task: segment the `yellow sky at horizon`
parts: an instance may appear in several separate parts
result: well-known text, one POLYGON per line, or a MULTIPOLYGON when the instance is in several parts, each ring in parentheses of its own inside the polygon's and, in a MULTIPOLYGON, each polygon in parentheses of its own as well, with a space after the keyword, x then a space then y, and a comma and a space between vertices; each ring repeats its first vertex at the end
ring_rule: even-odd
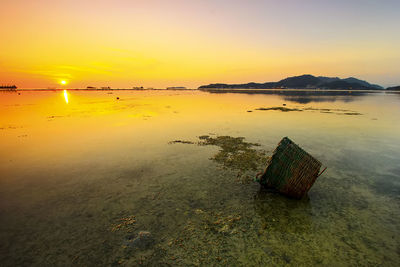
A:
MULTIPOLYGON (((61 1, 56 3, 44 0, 33 3, 24 0, 6 1, 0 5, 4 7, 5 13, 11 12, 16 16, 13 20, 5 16, 0 19, 0 23, 8 26, 0 28, 0 33, 4 38, 0 52, 0 84, 15 84, 21 88, 37 88, 58 87, 61 80, 66 80, 69 88, 84 88, 88 86, 110 86, 114 88, 129 88, 135 86, 162 88, 170 86, 185 86, 193 89, 203 84, 219 82, 235 83, 276 81, 289 76, 305 74, 346 77, 353 76, 386 86, 400 82, 398 77, 400 66, 399 38, 385 39, 373 35, 389 36, 392 28, 382 33, 379 27, 371 28, 372 34, 359 25, 359 34, 355 34, 350 30, 346 33, 346 24, 342 22, 321 22, 323 26, 314 25, 310 19, 280 21, 257 14, 253 18, 240 14, 240 8, 251 8, 245 4, 236 3, 228 10, 220 10, 221 6, 205 1, 203 5, 177 2, 168 6, 165 1, 105 1, 98 1, 96 6, 90 5, 93 1, 82 3, 78 1, 61 1), (334 36, 335 31, 345 31, 344 36, 334 36), (297 27, 296 24, 303 24, 311 28, 297 27)), ((275 9, 282 12, 279 2, 267 1, 253 8, 275 9)))

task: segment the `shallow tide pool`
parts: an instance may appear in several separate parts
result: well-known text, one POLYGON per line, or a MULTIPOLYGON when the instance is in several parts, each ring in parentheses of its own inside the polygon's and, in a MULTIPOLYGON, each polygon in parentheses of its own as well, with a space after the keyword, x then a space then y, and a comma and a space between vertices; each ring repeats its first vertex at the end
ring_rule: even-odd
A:
POLYGON ((0 266, 135 266, 140 264, 154 266, 208 266, 325 265, 400 266, 400 94, 371 93, 353 94, 345 92, 338 94, 299 92, 287 94, 252 94, 230 93, 219 94, 196 91, 70 91, 38 91, 0 92, 0 266), (252 180, 264 167, 260 161, 255 169, 243 171, 215 160, 221 148, 214 145, 198 145, 199 137, 205 135, 215 138, 219 136, 240 137, 246 142, 260 144, 256 148, 269 156, 283 136, 287 136, 319 160, 327 170, 317 180, 306 197, 296 200, 265 190, 252 180))

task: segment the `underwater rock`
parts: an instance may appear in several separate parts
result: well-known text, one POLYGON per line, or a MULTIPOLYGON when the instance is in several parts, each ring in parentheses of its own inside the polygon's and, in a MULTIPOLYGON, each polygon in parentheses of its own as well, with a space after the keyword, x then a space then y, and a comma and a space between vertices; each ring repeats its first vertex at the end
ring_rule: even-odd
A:
POLYGON ((151 233, 147 231, 140 231, 136 237, 137 238, 131 239, 133 237, 128 238, 128 241, 126 242, 126 246, 130 248, 145 249, 147 249, 151 247, 155 242, 155 241, 151 233))

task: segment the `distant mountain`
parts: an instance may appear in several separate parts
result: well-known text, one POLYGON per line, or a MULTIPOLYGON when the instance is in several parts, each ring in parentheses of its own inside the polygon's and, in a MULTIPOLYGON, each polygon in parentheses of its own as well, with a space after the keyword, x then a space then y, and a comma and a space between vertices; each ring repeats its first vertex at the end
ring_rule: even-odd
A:
POLYGON ((322 80, 317 77, 310 75, 304 75, 300 76, 290 77, 282 80, 276 83, 277 87, 296 88, 315 88, 322 83, 322 80))
POLYGON ((318 77, 323 83, 334 82, 332 81, 337 81, 341 80, 340 78, 336 77, 328 77, 318 76, 318 77))
POLYGON ((373 87, 377 89, 384 89, 384 88, 380 86, 375 84, 371 84, 365 81, 357 79, 353 77, 348 77, 350 78, 342 79, 347 82, 359 84, 366 87, 373 87))
POLYGON ((350 82, 343 80, 337 80, 339 81, 334 81, 322 84, 321 87, 323 89, 333 89, 356 90, 370 90, 383 89, 381 88, 377 88, 371 85, 372 86, 366 86, 359 83, 354 82, 350 82))
POLYGON ((385 88, 378 85, 371 84, 365 81, 357 79, 352 77, 344 79, 341 79, 337 77, 325 77, 321 76, 317 77, 312 75, 307 74, 305 75, 290 77, 286 78, 277 82, 255 83, 254 82, 243 84, 229 84, 219 83, 200 86, 199 89, 279 89, 284 89, 288 88, 295 89, 334 89, 357 90, 380 90, 385 88))
POLYGON ((395 87, 389 87, 385 89, 387 90, 396 91, 400 91, 400 86, 393 86, 395 87))

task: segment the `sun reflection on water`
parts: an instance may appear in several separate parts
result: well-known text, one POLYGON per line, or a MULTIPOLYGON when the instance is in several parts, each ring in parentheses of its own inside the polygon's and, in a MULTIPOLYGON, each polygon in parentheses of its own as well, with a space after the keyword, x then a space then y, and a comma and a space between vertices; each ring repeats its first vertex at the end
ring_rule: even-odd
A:
POLYGON ((68 104, 69 103, 67 90, 64 90, 63 95, 64 93, 65 102, 68 104))

